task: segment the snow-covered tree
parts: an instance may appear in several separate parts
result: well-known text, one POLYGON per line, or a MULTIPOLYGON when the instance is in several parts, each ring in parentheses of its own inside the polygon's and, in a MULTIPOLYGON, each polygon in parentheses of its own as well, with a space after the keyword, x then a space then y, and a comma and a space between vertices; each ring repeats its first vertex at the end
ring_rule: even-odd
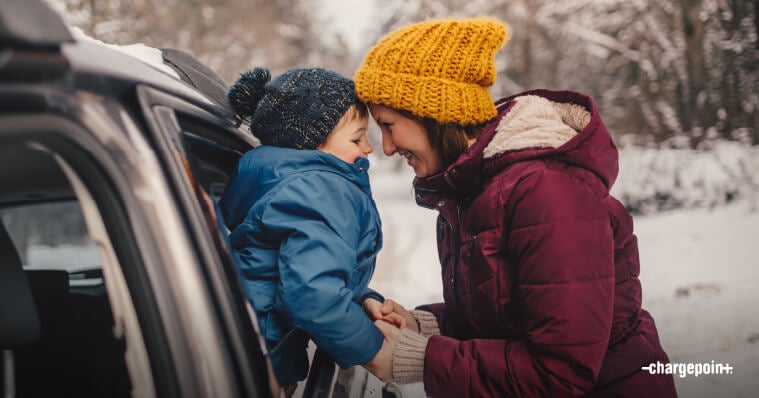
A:
MULTIPOLYGON (((619 141, 680 147, 709 145, 712 138, 726 138, 759 145, 759 47, 757 37, 759 22, 759 2, 746 0, 603 0, 386 0, 379 5, 374 40, 363 40, 370 44, 394 28, 429 18, 491 16, 509 23, 512 39, 498 55, 497 64, 500 73, 492 92, 496 98, 532 88, 572 89, 588 93, 597 100, 605 122, 615 136, 634 137, 619 141)), ((323 24, 330 22, 318 19, 320 2, 297 0, 47 0, 64 11, 69 22, 102 41, 120 44, 143 42, 154 47, 174 47, 190 51, 229 82, 241 71, 257 65, 269 66, 274 74, 294 66, 327 66, 350 77, 368 48, 352 53, 343 40, 325 40, 323 24)))
POLYGON ((185 50, 193 54, 229 82, 233 81, 239 73, 254 66, 265 66, 270 68, 275 75, 291 67, 298 66, 347 65, 342 60, 350 58, 346 45, 339 43, 328 46, 319 40, 311 2, 303 0, 213 0, 209 1, 191 0, 48 0, 51 5, 62 13, 69 24, 82 28, 88 35, 108 43, 125 44, 140 42, 157 48, 171 47, 185 50))

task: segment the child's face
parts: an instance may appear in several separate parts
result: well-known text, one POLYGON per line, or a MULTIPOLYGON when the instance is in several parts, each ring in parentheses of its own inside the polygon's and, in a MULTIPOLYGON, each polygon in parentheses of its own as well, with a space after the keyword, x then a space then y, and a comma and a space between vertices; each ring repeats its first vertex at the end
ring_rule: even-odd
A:
POLYGON ((361 117, 350 118, 345 114, 335 128, 327 137, 324 143, 316 148, 331 154, 348 163, 353 163, 360 157, 367 157, 369 153, 373 152, 373 148, 369 143, 367 138, 368 118, 359 118, 361 117))

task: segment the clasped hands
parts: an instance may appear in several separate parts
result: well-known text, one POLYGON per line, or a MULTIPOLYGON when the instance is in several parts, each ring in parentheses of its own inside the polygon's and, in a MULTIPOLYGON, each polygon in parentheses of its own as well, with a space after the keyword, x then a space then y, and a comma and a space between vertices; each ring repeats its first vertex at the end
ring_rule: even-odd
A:
POLYGON ((408 328, 418 333, 419 331, 419 325, 413 316, 404 307, 390 299, 385 300, 384 304, 373 298, 369 298, 363 301, 363 307, 368 316, 373 320, 375 324, 384 335, 384 340, 382 346, 379 351, 371 361, 363 365, 366 369, 382 381, 388 383, 393 381, 392 363, 393 353, 398 342, 401 328, 408 328))

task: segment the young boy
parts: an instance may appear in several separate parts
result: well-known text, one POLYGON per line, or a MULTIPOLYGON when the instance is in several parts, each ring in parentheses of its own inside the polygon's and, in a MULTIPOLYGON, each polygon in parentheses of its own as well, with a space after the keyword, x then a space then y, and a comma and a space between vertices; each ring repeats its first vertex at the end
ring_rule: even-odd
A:
POLYGON ((308 369, 307 344, 310 337, 343 368, 366 363, 373 359, 383 344, 383 335, 364 313, 360 303, 374 293, 366 288, 374 270, 376 256, 382 244, 380 219, 370 191, 367 155, 374 150, 367 140, 368 110, 356 97, 352 81, 334 72, 322 69, 292 69, 272 80, 268 70, 257 68, 242 75, 228 93, 230 104, 239 116, 250 119, 250 130, 264 145, 249 151, 239 160, 235 174, 220 201, 221 212, 231 233, 229 238, 246 294, 255 309, 278 383, 291 393, 295 382, 305 379, 308 369))

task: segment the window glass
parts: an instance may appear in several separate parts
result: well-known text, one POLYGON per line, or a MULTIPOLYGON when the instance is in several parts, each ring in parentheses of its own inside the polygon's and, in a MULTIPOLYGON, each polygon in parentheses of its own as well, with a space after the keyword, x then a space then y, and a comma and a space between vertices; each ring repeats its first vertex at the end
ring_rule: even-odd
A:
POLYGON ((89 237, 79 204, 74 201, 69 201, 18 206, 0 209, 0 216, 20 255, 25 268, 30 269, 56 269, 74 272, 89 269, 97 269, 101 267, 99 254, 94 243, 89 237))

